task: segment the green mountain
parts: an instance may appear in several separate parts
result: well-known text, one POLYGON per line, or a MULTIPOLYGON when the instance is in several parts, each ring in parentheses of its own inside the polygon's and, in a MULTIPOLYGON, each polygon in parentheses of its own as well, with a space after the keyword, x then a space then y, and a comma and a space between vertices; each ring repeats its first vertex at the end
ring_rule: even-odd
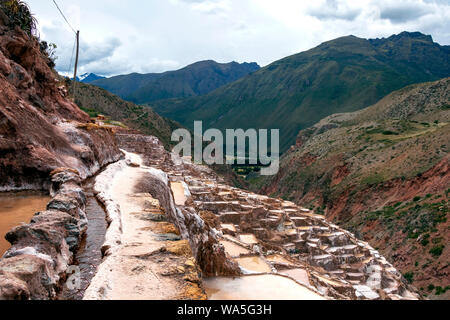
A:
POLYGON ((282 156, 279 174, 270 178, 252 177, 253 181, 263 185, 259 192, 293 201, 325 215, 328 220, 336 223, 370 243, 374 248, 378 248, 403 274, 410 274, 409 280, 426 295, 441 295, 443 291, 426 288, 448 287, 448 272, 450 253, 450 232, 450 200, 450 77, 434 82, 412 85, 389 95, 371 107, 356 112, 337 114, 328 117, 311 127, 301 131, 294 146, 282 156))
POLYGON ((129 101, 140 104, 147 104, 162 99, 191 97, 206 94, 222 86, 237 80, 248 74, 259 70, 259 66, 255 63, 244 63, 240 64, 235 62, 225 64, 221 64, 214 61, 201 61, 188 66, 180 70, 167 72, 158 74, 139 74, 135 73, 128 75, 123 75, 110 78, 92 81, 91 84, 101 87, 129 101))
POLYGON ((257 128, 280 129, 281 149, 285 152, 295 141, 295 137, 300 130, 309 127, 324 117, 335 113, 356 111, 372 105, 388 94, 410 84, 436 80, 450 75, 450 46, 441 46, 433 41, 431 37, 418 33, 404 33, 382 39, 368 40, 351 36, 340 38, 323 44, 311 50, 294 55, 275 62, 264 68, 235 82, 220 88, 206 95, 194 98, 159 101, 151 104, 155 111, 188 127, 193 127, 193 120, 204 120, 204 126, 222 129, 231 128, 257 128))

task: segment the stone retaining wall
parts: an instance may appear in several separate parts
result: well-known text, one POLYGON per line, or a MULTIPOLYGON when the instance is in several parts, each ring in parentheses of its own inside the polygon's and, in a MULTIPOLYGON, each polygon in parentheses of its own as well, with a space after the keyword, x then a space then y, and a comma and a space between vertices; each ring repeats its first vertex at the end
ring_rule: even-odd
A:
POLYGON ((52 199, 49 203, 46 211, 36 213, 29 224, 16 227, 7 234, 6 239, 13 245, 0 260, 0 300, 43 300, 54 299, 66 278, 66 272, 73 260, 74 254, 81 242, 83 236, 87 229, 87 220, 85 212, 86 198, 82 188, 80 176, 75 170, 63 168, 51 172, 51 193, 52 199))

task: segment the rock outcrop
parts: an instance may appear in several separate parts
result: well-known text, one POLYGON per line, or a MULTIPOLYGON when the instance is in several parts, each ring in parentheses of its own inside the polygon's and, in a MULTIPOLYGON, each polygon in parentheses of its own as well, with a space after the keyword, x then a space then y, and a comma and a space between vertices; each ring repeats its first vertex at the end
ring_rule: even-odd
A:
POLYGON ((36 213, 30 224, 18 226, 7 234, 6 238, 12 245, 0 261, 0 300, 43 300, 54 299, 63 281, 66 277, 66 272, 73 259, 73 255, 79 246, 87 227, 87 219, 85 213, 86 198, 80 185, 81 179, 78 173, 72 169, 61 168, 51 173, 52 191, 52 199, 49 203, 46 211, 36 213))
POLYGON ((49 173, 59 167, 75 168, 83 179, 92 175, 105 165, 119 159, 122 155, 117 147, 113 133, 107 129, 86 125, 91 119, 68 99, 66 90, 57 73, 49 67, 50 60, 40 49, 39 42, 17 27, 13 29, 9 26, 8 19, 0 9, 0 191, 36 189, 46 189, 49 185, 49 173))

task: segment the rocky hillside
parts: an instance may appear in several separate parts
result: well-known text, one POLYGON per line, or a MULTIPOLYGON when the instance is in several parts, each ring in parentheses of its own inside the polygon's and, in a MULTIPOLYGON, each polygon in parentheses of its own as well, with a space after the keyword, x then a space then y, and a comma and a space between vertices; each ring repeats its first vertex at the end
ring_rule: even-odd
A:
MULTIPOLYGON (((101 88, 89 84, 77 83, 76 104, 83 110, 87 112, 90 116, 95 117, 99 114, 105 115, 110 117, 114 120, 119 121, 131 128, 140 131, 145 134, 151 135, 159 138, 167 148, 171 145, 171 136, 173 131, 181 126, 171 120, 163 118, 154 112, 150 107, 140 106, 134 104, 123 100, 117 96, 101 88)), ((67 86, 73 89, 71 84, 67 86)))
POLYGON ((373 106, 355 113, 338 114, 328 117, 311 128, 300 132, 297 142, 283 158, 279 174, 266 182, 262 189, 265 193, 291 200, 321 212, 329 219, 352 231, 378 249, 417 287, 422 289, 422 293, 433 296, 446 294, 450 284, 449 269, 450 250, 448 246, 450 175, 449 165, 450 117, 450 77, 439 81, 409 86, 388 96, 373 106))
POLYGON ((174 98, 180 98, 191 97, 206 94, 222 86, 237 80, 249 74, 258 70, 259 66, 255 63, 244 63, 240 64, 235 62, 224 64, 218 63, 214 61, 201 61, 188 66, 180 70, 156 74, 137 74, 123 75, 90 82, 118 95, 124 99, 139 104, 147 104, 159 100, 174 98))
POLYGON ((66 167, 78 170, 83 179, 94 174, 103 166, 119 159, 122 155, 110 130, 87 124, 91 118, 67 98, 64 85, 58 82, 58 76, 52 68, 53 64, 33 33, 35 23, 24 4, 17 3, 18 7, 8 11, 7 3, 2 1, 0 11, 0 191, 31 189, 39 189, 48 187, 50 172, 57 168, 66 167))
POLYGON ((325 117, 335 113, 356 111, 374 104, 391 92, 398 90, 410 84, 436 80, 450 76, 450 46, 441 46, 433 41, 431 37, 420 33, 404 33, 385 39, 367 40, 352 36, 340 38, 323 44, 311 50, 294 55, 275 62, 251 75, 201 97, 181 100, 165 101, 152 104, 155 111, 188 127, 193 127, 193 120, 203 120, 205 126, 222 129, 233 128, 268 128, 280 129, 281 147, 283 152, 295 143, 295 138, 299 131, 313 125, 325 117))

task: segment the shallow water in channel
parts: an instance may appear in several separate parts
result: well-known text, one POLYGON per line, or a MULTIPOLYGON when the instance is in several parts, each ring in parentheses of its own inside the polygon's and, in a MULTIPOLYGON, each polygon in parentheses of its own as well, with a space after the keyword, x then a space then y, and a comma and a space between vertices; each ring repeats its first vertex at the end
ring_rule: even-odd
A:
POLYGON ((5 235, 13 228, 23 224, 28 224, 36 213, 45 210, 47 205, 50 200, 49 196, 40 192, 20 192, 16 193, 0 193, 0 258, 11 247, 9 242, 5 240, 5 235))

